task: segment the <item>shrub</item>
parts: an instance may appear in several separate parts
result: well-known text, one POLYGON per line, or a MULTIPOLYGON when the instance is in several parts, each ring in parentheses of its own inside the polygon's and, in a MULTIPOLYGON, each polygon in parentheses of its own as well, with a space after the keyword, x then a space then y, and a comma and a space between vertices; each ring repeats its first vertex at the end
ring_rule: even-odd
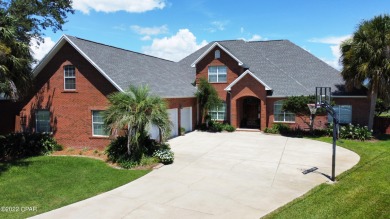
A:
POLYGON ((180 130, 180 134, 183 135, 184 135, 186 131, 184 127, 181 127, 180 130))
POLYGON ((219 122, 215 121, 210 120, 212 121, 209 121, 209 131, 216 132, 221 132, 223 130, 224 126, 225 125, 219 122))
POLYGON ((223 126, 223 130, 230 132, 234 132, 235 130, 235 129, 232 125, 228 124, 224 124, 223 126))
POLYGON ((137 166, 148 165, 152 162, 156 160, 152 157, 154 157, 154 153, 159 150, 170 150, 169 144, 165 143, 160 144, 156 143, 153 139, 149 139, 149 135, 142 139, 142 144, 140 150, 138 152, 132 151, 131 155, 128 155, 127 150, 127 136, 118 136, 116 139, 112 140, 106 149, 105 154, 107 154, 108 160, 119 164, 123 168, 130 169, 128 168, 133 168, 137 166))
POLYGON ((162 162, 164 164, 169 164, 173 163, 174 159, 174 154, 171 150, 167 149, 159 149, 161 150, 157 150, 153 155, 155 157, 159 158, 160 162, 162 162))
POLYGON ((64 148, 57 143, 53 137, 49 134, 45 133, 12 133, 7 135, 0 138, 0 160, 5 160, 3 161, 20 159, 29 157, 42 155, 46 154, 50 154, 52 151, 61 150, 64 148))
POLYGON ((279 134, 289 134, 291 132, 291 128, 287 125, 282 123, 277 123, 273 124, 272 128, 267 128, 263 131, 266 133, 279 134))
MULTIPOLYGON (((340 126, 339 133, 339 137, 343 139, 354 139, 363 141, 372 138, 372 131, 368 130, 367 126, 362 127, 359 125, 347 124, 349 125, 344 126, 340 126)), ((333 126, 331 126, 328 128, 332 130, 333 130, 333 126)), ((331 131, 329 129, 328 133, 331 131)))

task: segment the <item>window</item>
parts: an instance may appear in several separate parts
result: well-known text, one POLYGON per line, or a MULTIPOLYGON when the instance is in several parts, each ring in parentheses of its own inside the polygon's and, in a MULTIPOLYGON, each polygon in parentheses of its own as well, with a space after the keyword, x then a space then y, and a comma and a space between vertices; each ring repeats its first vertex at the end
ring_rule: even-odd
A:
POLYGON ((76 88, 76 82, 75 67, 70 65, 64 67, 64 89, 67 90, 75 90, 76 88))
POLYGON ((215 52, 215 59, 219 59, 220 57, 220 52, 221 51, 217 50, 215 52))
POLYGON ((287 111, 282 111, 282 108, 283 102, 281 99, 280 101, 276 101, 274 104, 274 122, 295 122, 295 114, 287 111))
POLYGON ((209 111, 208 115, 209 114, 212 120, 225 120, 226 108, 226 103, 222 103, 224 104, 220 107, 218 107, 214 109, 209 110, 209 111))
POLYGON ((105 125, 104 122, 102 112, 104 111, 92 111, 92 122, 93 136, 108 136, 109 134, 108 130, 107 130, 105 125))
POLYGON ((209 82, 227 82, 227 67, 225 66, 210 66, 208 69, 208 76, 209 82))
POLYGON ((35 115, 36 123, 36 132, 41 133, 46 132, 50 132, 50 111, 46 110, 37 110, 35 115))
MULTIPOLYGON (((339 123, 342 124, 347 124, 352 123, 352 106, 350 105, 337 105, 333 106, 333 108, 336 112, 338 120, 339 118, 339 123)), ((331 123, 333 122, 333 118, 328 113, 328 122, 331 123)))

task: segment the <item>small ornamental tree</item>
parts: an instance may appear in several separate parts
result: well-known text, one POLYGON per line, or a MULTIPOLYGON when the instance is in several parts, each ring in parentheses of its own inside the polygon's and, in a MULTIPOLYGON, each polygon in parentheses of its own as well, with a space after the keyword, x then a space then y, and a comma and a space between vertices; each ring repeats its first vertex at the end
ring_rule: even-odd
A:
MULTIPOLYGON (((289 97, 285 100, 283 102, 282 110, 284 111, 288 111, 293 113, 300 118, 303 122, 309 126, 311 132, 313 129, 314 124, 306 121, 308 120, 304 119, 308 117, 310 118, 311 114, 307 104, 315 103, 315 96, 312 95, 308 96, 293 96, 289 97)), ((316 114, 324 114, 325 112, 326 111, 322 108, 318 108, 316 114)), ((312 119, 314 122, 315 115, 313 115, 312 119)))
POLYGON ((207 115, 209 110, 217 107, 221 107, 222 106, 222 102, 218 95, 218 94, 214 87, 210 84, 206 78, 200 78, 197 91, 195 95, 197 98, 199 104, 199 108, 201 117, 201 121, 198 121, 199 125, 203 120, 204 122, 207 115))

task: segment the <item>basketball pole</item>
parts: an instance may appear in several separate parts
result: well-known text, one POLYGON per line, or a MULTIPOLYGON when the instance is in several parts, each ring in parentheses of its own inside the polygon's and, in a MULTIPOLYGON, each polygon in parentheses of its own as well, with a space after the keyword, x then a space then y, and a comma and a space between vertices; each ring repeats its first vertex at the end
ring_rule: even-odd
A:
POLYGON ((321 107, 325 108, 327 112, 328 113, 332 116, 333 120, 333 132, 332 153, 332 170, 331 179, 334 183, 335 179, 335 175, 336 157, 336 149, 337 133, 337 129, 339 122, 336 111, 333 108, 330 104, 331 88, 329 87, 316 87, 316 102, 315 104, 316 108, 318 103, 320 107, 321 107), (329 95, 329 100, 329 104, 326 100, 326 96, 329 95), (321 99, 324 94, 325 98, 325 101, 321 99), (317 100, 319 97, 319 101, 317 100), (329 91, 329 94, 328 93, 327 91, 329 91))

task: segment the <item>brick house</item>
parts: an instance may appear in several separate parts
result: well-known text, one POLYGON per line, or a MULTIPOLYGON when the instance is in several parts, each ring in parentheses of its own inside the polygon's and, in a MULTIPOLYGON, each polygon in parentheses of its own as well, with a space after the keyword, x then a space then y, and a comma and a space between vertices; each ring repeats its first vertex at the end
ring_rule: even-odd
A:
MULTIPOLYGON (((180 127, 184 127, 188 132, 194 130, 199 119, 197 102, 194 95, 199 78, 204 77, 215 87, 224 104, 220 109, 213 109, 209 113, 213 119, 229 123, 238 128, 250 128, 263 130, 275 123, 285 123, 295 127, 306 128, 306 124, 292 113, 281 111, 282 102, 286 97, 296 95, 312 95, 316 86, 331 86, 334 97, 342 122, 351 123, 367 124, 369 101, 365 93, 349 94, 343 91, 343 82, 339 72, 296 45, 286 40, 249 42, 238 40, 212 42, 178 62, 174 62, 70 36, 64 35, 34 70, 35 82, 35 89, 25 101, 13 104, 8 100, 0 100, 1 133, 16 131, 25 131, 52 132, 59 143, 65 146, 104 148, 109 142, 109 138, 102 128, 102 119, 100 113, 108 107, 107 95, 114 92, 126 90, 129 85, 148 85, 152 92, 164 98, 168 102, 170 118, 172 122, 172 136, 178 135, 180 127)), ((317 117, 315 125, 320 127, 327 123, 327 117, 317 117)), ((152 137, 156 135, 155 131, 151 130, 152 137)))

